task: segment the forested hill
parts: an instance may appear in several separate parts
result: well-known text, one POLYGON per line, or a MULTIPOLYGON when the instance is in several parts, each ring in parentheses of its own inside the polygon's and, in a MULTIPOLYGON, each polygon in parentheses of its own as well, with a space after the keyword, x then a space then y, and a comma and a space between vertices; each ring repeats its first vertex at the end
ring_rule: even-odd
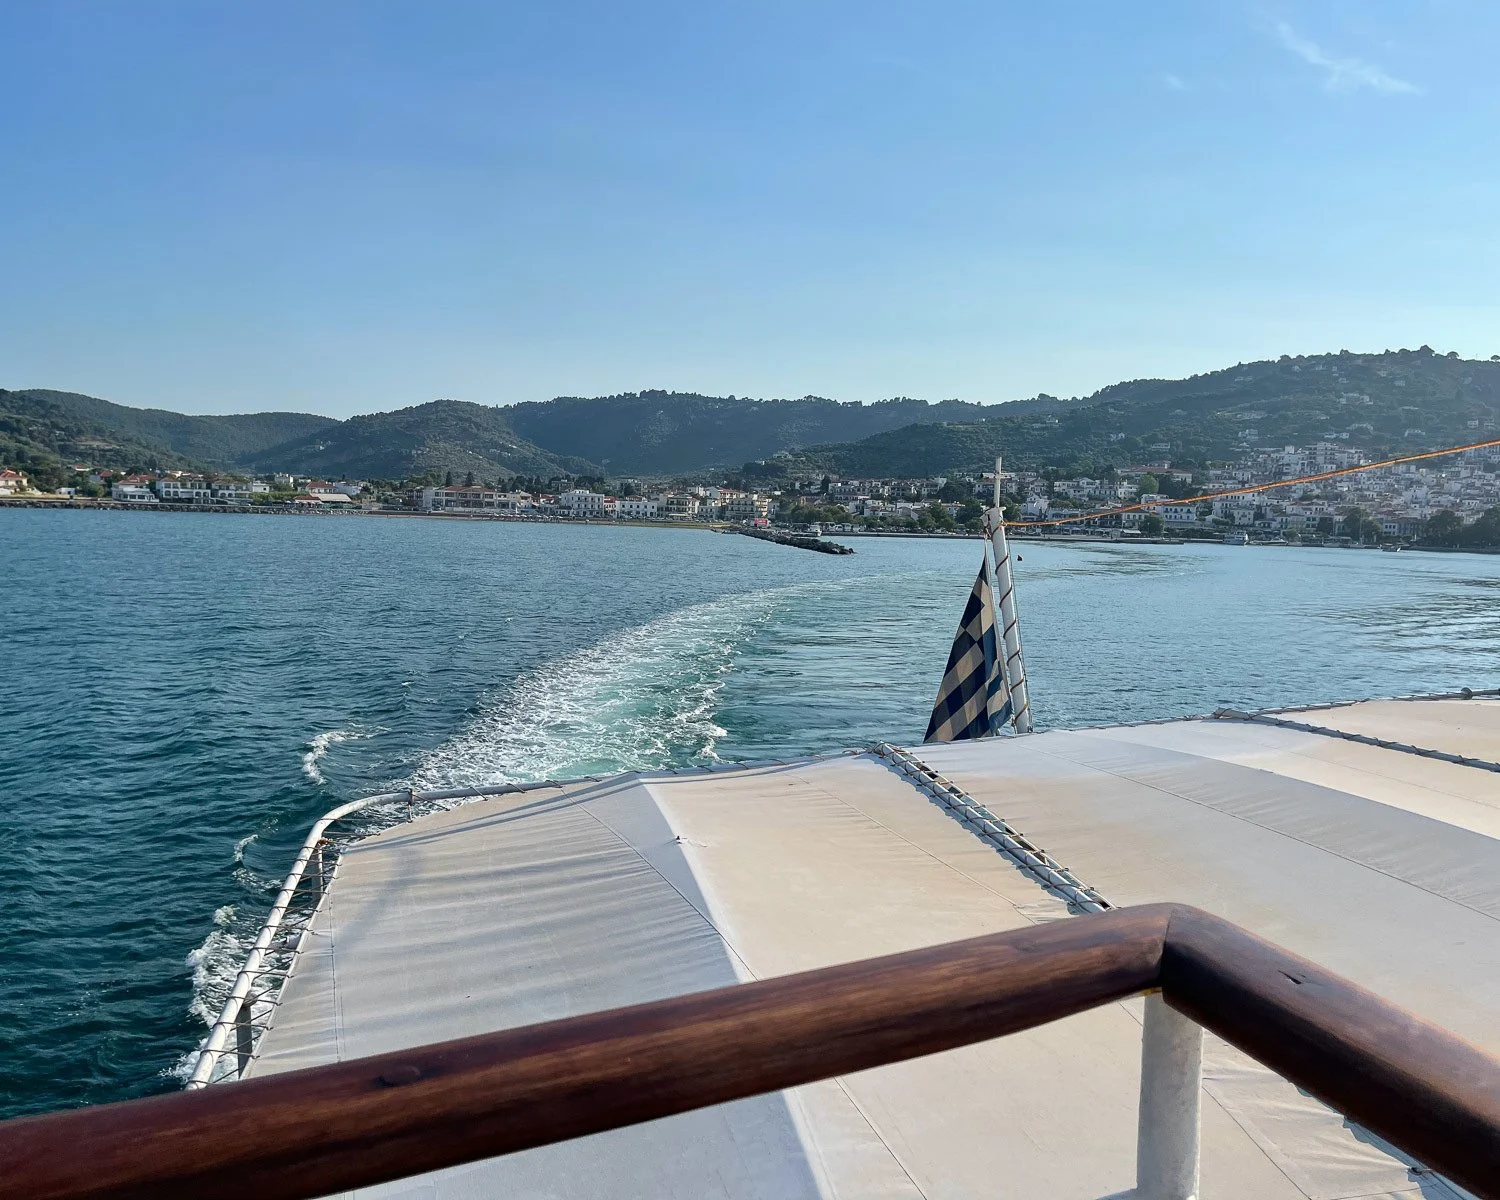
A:
POLYGON ((818 447, 802 456, 798 468, 816 467, 852 476, 924 476, 952 470, 984 468, 1000 453, 1014 466, 1124 464, 1152 458, 1180 461, 1233 460, 1268 447, 1336 440, 1376 456, 1466 443, 1500 435, 1500 361, 1465 360, 1423 349, 1366 354, 1343 353, 1256 362, 1180 380, 1142 380, 1112 385, 1088 397, 1022 416, 1008 415, 971 423, 913 427, 845 444, 818 447))
MULTIPOLYGON (((577 455, 606 464, 611 474, 661 475, 690 472, 710 466, 732 464, 825 443, 853 441, 916 424, 975 422, 996 411, 991 407, 954 400, 932 404, 904 397, 870 404, 846 403, 818 397, 766 400, 658 391, 648 391, 593 398, 563 397, 546 402, 517 404, 505 411, 518 434, 553 453, 577 455)), ((1005 408, 1010 412, 1049 409, 1062 403, 1048 397, 1005 408)))
POLYGON ((44 478, 67 460, 81 461, 84 465, 115 468, 146 467, 165 469, 188 467, 196 464, 163 445, 129 435, 106 424, 84 418, 77 411, 46 398, 53 395, 67 397, 67 393, 0 391, 0 467, 16 468, 44 478))
MULTIPOLYGON (((194 416, 158 409, 132 408, 87 395, 42 389, 0 392, 0 414, 32 423, 33 431, 65 427, 92 430, 93 440, 113 441, 143 462, 145 458, 170 459, 232 467, 252 460, 269 448, 339 423, 332 418, 306 413, 273 412, 222 416, 194 416)), ((42 441, 60 450, 68 444, 71 436, 48 435, 42 441)))
POLYGON ((1237 459, 1262 448, 1332 440, 1378 455, 1405 449, 1428 449, 1500 435, 1500 361, 1463 360, 1422 350, 1324 355, 1252 363, 1180 380, 1141 380, 1113 385, 1082 399, 1060 400, 1047 396, 992 407, 952 400, 931 404, 905 398, 864 405, 817 398, 766 401, 655 391, 494 407, 447 399, 342 421, 297 412, 205 417, 122 406, 69 392, 0 391, 0 465, 35 465, 67 455, 94 465, 186 465, 387 479, 454 472, 482 477, 585 475, 681 476, 759 461, 750 474, 766 479, 814 468, 854 476, 923 476, 985 467, 1001 451, 1013 466, 1081 467, 1162 459, 1184 462, 1237 459))
POLYGON ((398 479, 452 472, 488 479, 516 475, 541 476, 600 473, 596 463, 577 454, 553 454, 520 437, 507 418, 512 410, 452 400, 440 400, 392 412, 357 416, 321 429, 301 439, 269 448, 248 465, 260 470, 284 470, 337 477, 398 479))

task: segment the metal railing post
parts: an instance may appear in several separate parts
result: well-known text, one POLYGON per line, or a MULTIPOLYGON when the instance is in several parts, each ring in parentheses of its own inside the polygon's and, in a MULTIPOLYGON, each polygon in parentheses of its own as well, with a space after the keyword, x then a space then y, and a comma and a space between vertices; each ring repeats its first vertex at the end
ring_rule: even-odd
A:
POLYGON ((258 996, 252 992, 245 996, 235 1018, 236 1049, 237 1055, 237 1076, 244 1077, 253 1055, 254 1042, 253 1007, 258 996))
POLYGON ((1141 1200, 1196 1200, 1199 1181, 1200 1103, 1202 1069, 1202 1027, 1170 1007, 1158 991, 1146 996, 1143 1033, 1137 1157, 1137 1197, 1141 1200))

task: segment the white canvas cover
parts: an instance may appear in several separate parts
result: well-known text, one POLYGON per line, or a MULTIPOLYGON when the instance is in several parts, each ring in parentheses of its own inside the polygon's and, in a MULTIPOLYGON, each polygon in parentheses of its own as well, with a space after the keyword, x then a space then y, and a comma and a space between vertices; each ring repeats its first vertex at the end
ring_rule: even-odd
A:
MULTIPOLYGON (((877 758, 867 755, 737 770, 619 779, 487 800, 400 826, 350 847, 255 1065, 255 1073, 292 1069, 1068 917, 1064 906, 877 758)), ((1197 904, 1292 948, 1500 1053, 1500 775, 1306 733, 1231 721, 1199 721, 921 747, 921 756, 1119 905, 1166 899, 1197 904)), ((368 1190, 381 1197, 1102 1197, 1126 1192, 1133 1181, 1141 1006, 1130 1001, 996 1042, 368 1190)), ((1206 1053, 1203 1196, 1323 1200, 1456 1194, 1254 1063, 1212 1039, 1206 1053)), ((1480 742, 1500 749, 1500 705, 1479 706, 1480 742)))

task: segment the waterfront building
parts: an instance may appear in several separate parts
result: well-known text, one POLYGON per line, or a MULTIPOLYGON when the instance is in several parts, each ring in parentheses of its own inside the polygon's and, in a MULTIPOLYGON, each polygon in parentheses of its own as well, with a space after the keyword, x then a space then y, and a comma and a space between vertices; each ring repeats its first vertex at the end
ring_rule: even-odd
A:
POLYGON ((614 515, 621 519, 655 519, 661 515, 662 502, 657 499, 649 499, 638 497, 616 499, 614 507, 614 515))
MULTIPOLYGON (((495 488, 478 485, 458 485, 446 487, 427 486, 411 491, 412 505, 424 511, 450 511, 505 514, 513 515, 520 511, 522 494, 504 493, 495 488)), ((323 498, 339 502, 349 503, 352 497, 344 493, 330 491, 323 498)))
POLYGON ((741 493, 730 497, 725 502, 723 509, 725 519, 736 521, 748 521, 767 518, 769 503, 766 497, 757 493, 741 493))
POLYGON ((558 506, 571 517, 602 517, 606 515, 605 498, 603 494, 584 489, 572 489, 562 493, 558 498, 558 506))
POLYGON ((220 502, 230 504, 248 504, 252 498, 253 492, 250 482, 243 480, 219 480, 213 486, 213 498, 220 502))
POLYGON ((163 477, 155 481, 155 489, 160 499, 166 501, 197 503, 208 503, 212 501, 213 491, 211 484, 203 476, 185 475, 163 477))
POLYGON ((30 490, 27 477, 22 473, 9 469, 0 470, 0 495, 10 495, 30 490))

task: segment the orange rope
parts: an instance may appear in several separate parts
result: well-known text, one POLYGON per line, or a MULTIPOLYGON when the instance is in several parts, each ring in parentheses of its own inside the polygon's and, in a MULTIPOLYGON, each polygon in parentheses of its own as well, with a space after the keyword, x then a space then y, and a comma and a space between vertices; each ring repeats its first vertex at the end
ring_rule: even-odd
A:
POLYGON ((1500 446, 1500 438, 1456 447, 1393 458, 1378 462, 1337 469, 1321 473, 1185 498, 1151 501, 1055 519, 1006 522, 1006 528, 1053 526, 1098 519, 1165 505, 1197 504, 1203 501, 1250 494, 1392 466, 1475 450, 1500 446))

